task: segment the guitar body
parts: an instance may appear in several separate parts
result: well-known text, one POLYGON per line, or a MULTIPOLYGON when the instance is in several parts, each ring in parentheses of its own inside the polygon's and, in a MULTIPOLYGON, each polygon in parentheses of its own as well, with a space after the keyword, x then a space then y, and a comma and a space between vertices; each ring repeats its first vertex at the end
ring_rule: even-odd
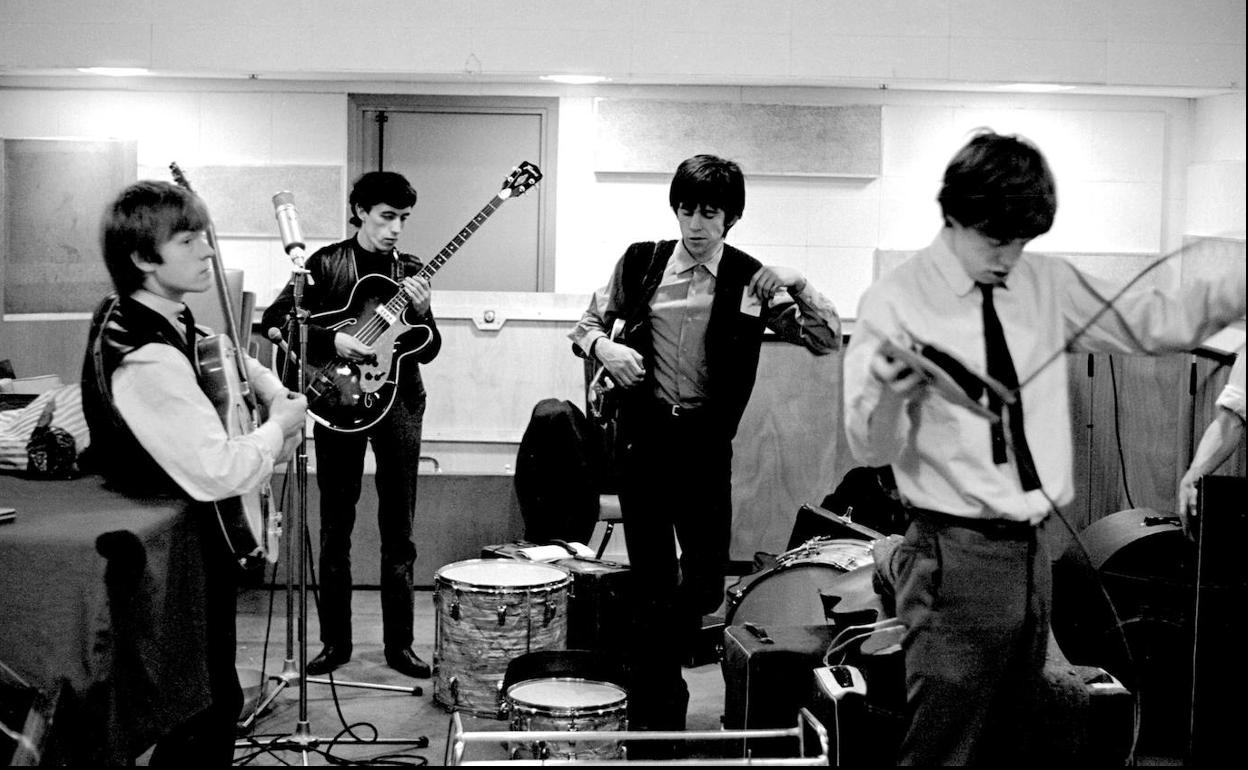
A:
MULTIPOLYGON (((227 335, 213 335, 199 341, 197 345, 200 385, 216 410, 229 437, 245 435, 255 430, 254 418, 247 402, 247 387, 237 368, 234 344, 227 335)), ((248 567, 263 559, 273 564, 277 561, 280 524, 271 513, 268 483, 254 492, 214 503, 222 531, 240 565, 248 567)))
POLYGON ((366 275, 353 288, 346 306, 341 309, 314 314, 311 318, 315 325, 358 337, 366 333, 376 353, 376 361, 359 362, 337 357, 326 364, 311 367, 305 392, 309 402, 309 414, 318 422, 340 432, 359 432, 372 427, 386 415, 394 401, 400 370, 406 357, 419 352, 429 345, 433 337, 432 329, 427 325, 409 323, 410 305, 394 315, 386 309, 402 287, 384 275, 366 275))
MULTIPOLYGON (((605 365, 599 363, 589 383, 588 406, 591 419, 602 428, 614 431, 615 423, 618 418, 622 391, 608 373, 605 365)), ((609 340, 623 344, 627 344, 624 332, 624 319, 616 318, 608 335, 609 340)))

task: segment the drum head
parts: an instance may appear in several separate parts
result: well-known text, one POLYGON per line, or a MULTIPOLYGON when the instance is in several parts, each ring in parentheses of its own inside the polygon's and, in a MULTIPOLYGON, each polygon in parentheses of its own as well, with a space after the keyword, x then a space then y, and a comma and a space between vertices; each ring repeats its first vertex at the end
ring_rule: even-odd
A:
POLYGON ((789 568, 765 574, 748 586, 738 603, 730 608, 725 621, 731 626, 751 622, 766 626, 787 625, 791 626, 824 625, 827 621, 820 592, 832 586, 835 580, 845 573, 825 563, 807 562, 789 568))
POLYGON ((471 559, 443 566, 434 574, 437 579, 476 587, 495 588, 509 588, 542 586, 569 580, 569 573, 562 568, 551 564, 505 559, 471 559))
POLYGON ((517 683, 508 688, 506 695, 508 701, 516 705, 540 709, 551 713, 581 711, 612 706, 623 703, 626 699, 626 692, 618 686, 605 682, 575 678, 543 678, 517 683))
POLYGON ((827 621, 823 592, 837 585, 844 574, 873 564, 871 542, 843 539, 817 539, 782 554, 773 568, 760 574, 746 585, 737 598, 730 593, 730 602, 726 622, 731 625, 752 622, 764 625, 824 625, 827 621))

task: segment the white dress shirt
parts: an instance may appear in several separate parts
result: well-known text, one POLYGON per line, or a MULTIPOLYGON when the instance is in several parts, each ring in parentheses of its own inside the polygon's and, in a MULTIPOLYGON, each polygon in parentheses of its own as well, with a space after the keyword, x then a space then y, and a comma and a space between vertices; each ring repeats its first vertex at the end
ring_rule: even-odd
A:
POLYGON ((1241 349, 1234 362, 1227 382, 1216 401, 1217 405, 1234 413, 1242 420, 1246 420, 1245 397, 1245 352, 1241 349))
MULTIPOLYGON (((229 436, 214 406, 201 389, 191 363, 179 350, 161 342, 142 346, 124 357, 112 377, 113 400, 117 409, 141 445, 191 498, 198 501, 217 501, 251 492, 267 481, 284 444, 280 426, 267 422, 246 435, 229 436)), ((264 400, 285 390, 277 376, 247 355, 247 377, 254 391, 264 400)), ((178 316, 185 306, 141 289, 132 298, 163 315, 180 334, 185 334, 178 316)))
MULTIPOLYGON (((1006 465, 993 464, 989 423, 969 410, 952 404, 929 389, 896 410, 881 407, 884 386, 869 372, 870 362, 884 336, 904 344, 913 336, 951 352, 978 373, 987 370, 980 292, 939 233, 934 242, 870 288, 861 301, 857 322, 844 362, 844 400, 847 438, 856 460, 868 466, 892 465, 902 497, 912 506, 968 517, 1000 517, 1037 523, 1050 509, 1045 493, 1059 506, 1073 500, 1072 442, 1065 356, 1052 357, 1075 331, 1090 321, 1116 292, 1115 286, 1083 274, 1064 260, 1024 253, 1004 287, 994 292, 994 301, 1021 384, 1025 430, 1043 490, 1022 491, 1012 451, 1006 465)), ((1240 274, 1189 281, 1171 295, 1148 289, 1128 291, 1070 347, 1089 352, 1156 353, 1187 350, 1245 312, 1245 277, 1240 274)))

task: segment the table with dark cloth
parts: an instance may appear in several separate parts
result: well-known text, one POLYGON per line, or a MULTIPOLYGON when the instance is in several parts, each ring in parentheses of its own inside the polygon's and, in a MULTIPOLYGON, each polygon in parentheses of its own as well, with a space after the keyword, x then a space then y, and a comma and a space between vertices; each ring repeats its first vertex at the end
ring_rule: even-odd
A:
POLYGON ((201 709, 210 699, 204 652, 203 560, 185 504, 169 500, 137 500, 110 492, 95 475, 68 481, 43 481, 0 474, 0 505, 16 508, 16 522, 0 526, 0 660, 57 705, 44 749, 44 763, 130 764, 166 730, 201 709))

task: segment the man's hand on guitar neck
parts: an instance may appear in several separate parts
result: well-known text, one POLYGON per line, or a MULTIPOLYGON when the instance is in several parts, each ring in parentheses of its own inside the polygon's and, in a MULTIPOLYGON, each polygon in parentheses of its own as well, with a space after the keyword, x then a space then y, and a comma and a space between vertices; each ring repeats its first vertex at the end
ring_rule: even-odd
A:
POLYGON ((417 315, 423 315, 428 312, 430 306, 431 290, 429 281, 425 278, 414 276, 407 276, 402 283, 402 288, 408 294, 413 309, 417 315))
POLYGON ((632 348, 603 336, 593 347, 594 355, 603 365, 614 382, 623 387, 631 387, 641 382, 645 375, 642 355, 632 348))

